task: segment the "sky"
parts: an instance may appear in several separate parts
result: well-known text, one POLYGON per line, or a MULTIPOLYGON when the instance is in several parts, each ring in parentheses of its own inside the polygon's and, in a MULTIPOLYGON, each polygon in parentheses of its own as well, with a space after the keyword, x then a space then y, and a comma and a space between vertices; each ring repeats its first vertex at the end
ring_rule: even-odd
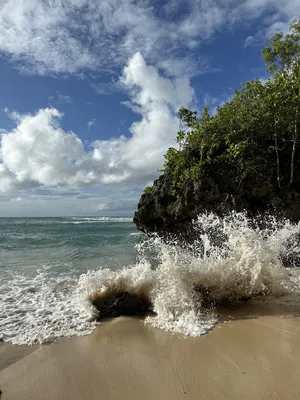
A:
POLYGON ((300 17, 300 0, 99 0, 1 0, 0 5, 0 217, 119 215, 132 215, 144 188, 157 178, 164 162, 164 155, 169 146, 176 146, 175 140, 179 125, 177 113, 181 106, 200 111, 206 103, 212 112, 232 96, 234 88, 253 78, 266 79, 267 75, 261 57, 261 50, 275 32, 287 33, 291 20, 300 17))

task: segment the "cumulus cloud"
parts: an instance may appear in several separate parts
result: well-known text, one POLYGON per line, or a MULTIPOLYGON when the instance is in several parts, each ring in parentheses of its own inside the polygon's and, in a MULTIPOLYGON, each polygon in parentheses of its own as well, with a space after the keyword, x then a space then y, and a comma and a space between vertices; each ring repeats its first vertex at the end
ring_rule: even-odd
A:
MULTIPOLYGON (((87 71, 111 72, 122 68, 128 58, 137 52, 141 52, 147 61, 163 69, 170 76, 194 75, 208 70, 208 66, 204 59, 199 56, 199 47, 203 41, 226 28, 261 17, 265 18, 267 31, 278 29, 291 18, 300 14, 300 4, 298 0, 241 0, 213 1, 203 0, 179 0, 175 3, 171 0, 167 0, 157 6, 149 0, 64 0, 41 1, 37 0, 3 0, 0 5, 0 51, 8 56, 23 72, 42 74, 77 74, 82 78, 87 71), (272 20, 269 24, 270 16, 272 20)), ((98 90, 108 90, 104 85, 98 90)), ((257 31, 251 37, 256 38, 257 31)))
POLYGON ((128 104, 138 113, 141 119, 130 127, 131 137, 122 136, 105 140, 97 140, 90 144, 90 150, 86 150, 80 138, 73 132, 65 132, 59 124, 64 115, 55 108, 41 109, 34 114, 28 114, 24 115, 6 110, 7 114, 16 122, 16 128, 10 132, 1 134, 0 169, 0 190, 7 191, 14 189, 19 189, 39 187, 74 188, 111 184, 127 181, 147 181, 155 176, 157 169, 163 164, 163 155, 169 146, 174 144, 174 140, 178 125, 176 113, 181 105, 187 106, 192 102, 194 93, 187 78, 179 79, 169 79, 161 76, 156 68, 147 64, 140 53, 136 53, 129 61, 119 81, 132 99, 128 104))
POLYGON ((17 121, 18 125, 12 132, 2 135, 1 144, 2 167, 8 172, 13 175, 16 182, 23 183, 30 182, 37 185, 44 185, 47 181, 49 186, 64 185, 68 181, 73 161, 77 160, 81 155, 83 151, 83 145, 80 139, 72 132, 65 132, 58 126, 58 119, 63 116, 59 111, 53 108, 48 108, 39 111, 34 115, 22 115, 14 113, 10 115, 17 121), (56 171, 60 172, 59 177, 56 171))

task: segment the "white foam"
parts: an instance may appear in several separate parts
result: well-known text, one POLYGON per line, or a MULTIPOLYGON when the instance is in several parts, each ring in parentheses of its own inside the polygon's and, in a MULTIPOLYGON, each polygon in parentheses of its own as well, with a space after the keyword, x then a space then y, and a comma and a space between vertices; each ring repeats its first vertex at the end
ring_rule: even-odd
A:
MULTIPOLYGON (((120 222, 118 223, 127 222, 132 222, 132 218, 130 217, 75 217, 71 219, 75 221, 76 222, 80 223, 105 222, 120 222)), ((71 221, 67 221, 69 222, 64 222, 67 223, 71 223, 71 221)))
POLYGON ((16 275, 10 280, 9 284, 0 284, 0 339, 15 344, 22 344, 45 343, 50 342, 61 336, 85 335, 92 332, 96 322, 91 322, 91 318, 93 314, 93 309, 84 296, 81 295, 75 279, 62 274, 58 277, 54 277, 46 267, 44 270, 37 271, 37 275, 33 278, 21 275, 16 275))
POLYGON ((81 276, 80 284, 86 287, 89 292, 101 292, 110 288, 114 290, 127 290, 132 293, 143 291, 150 297, 156 317, 147 317, 146 322, 163 329, 188 335, 197 336, 206 332, 216 324, 216 318, 214 312, 209 313, 201 307, 201 293, 196 294, 194 289, 196 285, 200 285, 203 292, 209 293, 211 298, 217 301, 234 301, 245 297, 268 296, 275 298, 286 295, 299 294, 299 279, 291 279, 290 274, 287 269, 282 266, 281 255, 286 248, 287 240, 292 238, 294 234, 299 233, 299 225, 292 225, 287 221, 280 225, 271 222, 271 228, 262 230, 251 227, 251 222, 242 214, 233 214, 228 218, 222 219, 211 214, 200 217, 196 224, 206 233, 200 234, 200 240, 192 248, 185 250, 175 243, 165 245, 158 237, 136 245, 141 259, 138 264, 120 271, 100 270, 81 276), (224 243, 220 248, 220 243, 214 244, 216 229, 223 234, 224 243), (149 260, 155 261, 156 268, 153 269, 149 260))
POLYGON ((300 232, 299 225, 294 225, 286 221, 280 225, 271 220, 268 228, 262 229, 255 228, 243 214, 233 214, 229 217, 222 219, 211 214, 202 216, 197 222, 195 229, 199 229, 199 240, 190 249, 183 249, 175 242, 166 245, 158 238, 153 238, 136 245, 139 257, 135 265, 115 271, 101 268, 95 271, 89 271, 76 279, 63 274, 52 276, 47 269, 38 273, 35 278, 20 276, 14 276, 10 283, 0 286, 0 339, 18 344, 50 341, 61 336, 83 335, 92 331, 95 326, 91 319, 96 312, 86 299, 90 294, 107 290, 126 290, 131 293, 142 293, 151 299, 156 317, 147 317, 146 322, 164 330, 195 336, 205 333, 215 325, 217 320, 213 311, 209 313, 201 307, 203 293, 208 293, 215 301, 229 300, 266 295, 273 297, 299 295, 299 274, 291 273, 282 265, 281 256, 292 250, 293 254, 300 254, 299 244, 293 241, 294 236, 300 232), (217 231, 223 235, 222 246, 217 240, 217 231), (195 284, 200 288, 200 294, 195 292, 195 284))

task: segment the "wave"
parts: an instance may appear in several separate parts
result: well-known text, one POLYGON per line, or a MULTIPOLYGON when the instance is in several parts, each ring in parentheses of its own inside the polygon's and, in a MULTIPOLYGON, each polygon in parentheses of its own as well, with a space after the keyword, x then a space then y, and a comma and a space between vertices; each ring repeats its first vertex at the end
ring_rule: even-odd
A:
POLYGON ((64 272, 58 276, 53 276, 49 268, 45 267, 38 271, 34 277, 30 277, 20 274, 12 273, 12 277, 8 284, 0 284, 0 339, 14 344, 24 344, 47 343, 51 342, 60 337, 64 336, 68 337, 76 335, 83 335, 91 333, 96 323, 90 320, 92 314, 91 306, 78 295, 77 279, 64 272))
POLYGON ((117 222, 121 223, 126 222, 132 222, 132 218, 130 217, 79 217, 75 217, 71 219, 73 220, 77 223, 81 223, 98 222, 117 222))
POLYGON ((292 238, 299 233, 299 225, 293 225, 286 221, 280 225, 274 223, 267 229, 253 228, 253 221, 248 220, 243 214, 233 214, 229 217, 221 219, 210 213, 198 219, 195 229, 200 228, 199 240, 185 250, 176 242, 165 244, 157 237, 138 245, 140 257, 139 264, 119 271, 101 270, 88 273, 80 278, 80 285, 99 293, 125 290, 132 294, 143 293, 151 302, 155 317, 148 317, 145 321, 155 326, 170 331, 195 336, 205 333, 217 323, 215 312, 207 313, 207 305, 235 304, 246 299, 267 297, 271 299, 288 297, 289 301, 291 295, 299 296, 299 276, 292 276, 282 263, 282 254, 285 253, 287 242, 294 252, 300 252, 300 248, 291 246, 292 238), (218 231, 222 238, 222 243, 215 238, 218 231), (153 268, 153 259, 156 264, 153 268))
POLYGON ((61 221, 62 224, 72 224, 76 225, 85 224, 106 223, 132 223, 132 218, 126 217, 95 217, 91 218, 87 217, 84 217, 80 218, 72 218, 72 220, 69 220, 61 221))
POLYGON ((300 289, 300 274, 289 268, 285 268, 287 260, 300 256, 298 237, 300 232, 300 225, 292 224, 288 221, 278 222, 271 218, 265 220, 263 229, 260 222, 256 223, 242 214, 234 213, 223 219, 212 214, 202 215, 195 223, 195 228, 198 232, 198 239, 192 245, 184 247, 175 240, 165 243, 158 237, 153 237, 135 245, 138 255, 136 264, 115 271, 105 268, 89 271, 78 278, 61 275, 57 277, 49 277, 46 270, 41 272, 31 280, 21 277, 16 277, 5 290, 0 288, 0 297, 6 305, 0 307, 0 330, 3 339, 17 344, 49 341, 61 336, 83 335, 92 331, 96 325, 95 320, 98 312, 88 299, 113 293, 125 292, 145 298, 149 301, 154 314, 146 318, 145 322, 164 330, 191 336, 198 336, 210 331, 218 321, 218 316, 213 307, 227 304, 237 304, 247 299, 263 299, 267 301, 279 300, 290 304, 292 298, 299 301, 300 289))

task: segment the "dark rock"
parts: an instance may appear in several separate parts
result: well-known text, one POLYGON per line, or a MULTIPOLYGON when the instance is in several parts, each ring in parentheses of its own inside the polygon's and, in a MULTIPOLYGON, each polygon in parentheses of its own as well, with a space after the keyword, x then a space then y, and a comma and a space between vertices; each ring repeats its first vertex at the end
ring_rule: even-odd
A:
POLYGON ((281 254, 281 261, 284 266, 287 267, 293 268, 300 267, 300 232, 297 234, 295 234, 289 237, 285 244, 283 252, 281 254))
POLYGON ((219 288, 215 287, 206 287, 200 284, 196 284, 194 287, 194 291, 197 296, 200 296, 201 300, 201 307, 207 309, 218 308, 222 308, 238 304, 239 303, 245 302, 251 299, 251 296, 239 296, 241 297, 233 296, 229 297, 224 294, 223 296, 218 292, 220 292, 219 288))
POLYGON ((224 174, 212 177, 205 177, 197 181, 188 181, 178 199, 172 193, 172 182, 173 178, 171 174, 164 174, 155 181, 152 190, 142 195, 133 219, 138 229, 148 233, 157 232, 162 235, 174 234, 187 238, 193 235, 192 221, 204 212, 213 212, 218 215, 222 216, 234 211, 240 212, 245 211, 250 217, 267 213, 275 214, 280 218, 287 218, 294 222, 300 221, 300 193, 299 187, 280 189, 273 182, 263 185, 259 185, 254 178, 237 182, 236 177, 224 174))
POLYGON ((144 317, 149 311, 151 305, 149 301, 145 299, 129 293, 125 291, 126 292, 113 293, 106 297, 100 296, 94 296, 91 300, 92 304, 95 306, 99 313, 98 318, 99 321, 105 319, 111 318, 115 318, 121 316, 137 316, 144 317))

